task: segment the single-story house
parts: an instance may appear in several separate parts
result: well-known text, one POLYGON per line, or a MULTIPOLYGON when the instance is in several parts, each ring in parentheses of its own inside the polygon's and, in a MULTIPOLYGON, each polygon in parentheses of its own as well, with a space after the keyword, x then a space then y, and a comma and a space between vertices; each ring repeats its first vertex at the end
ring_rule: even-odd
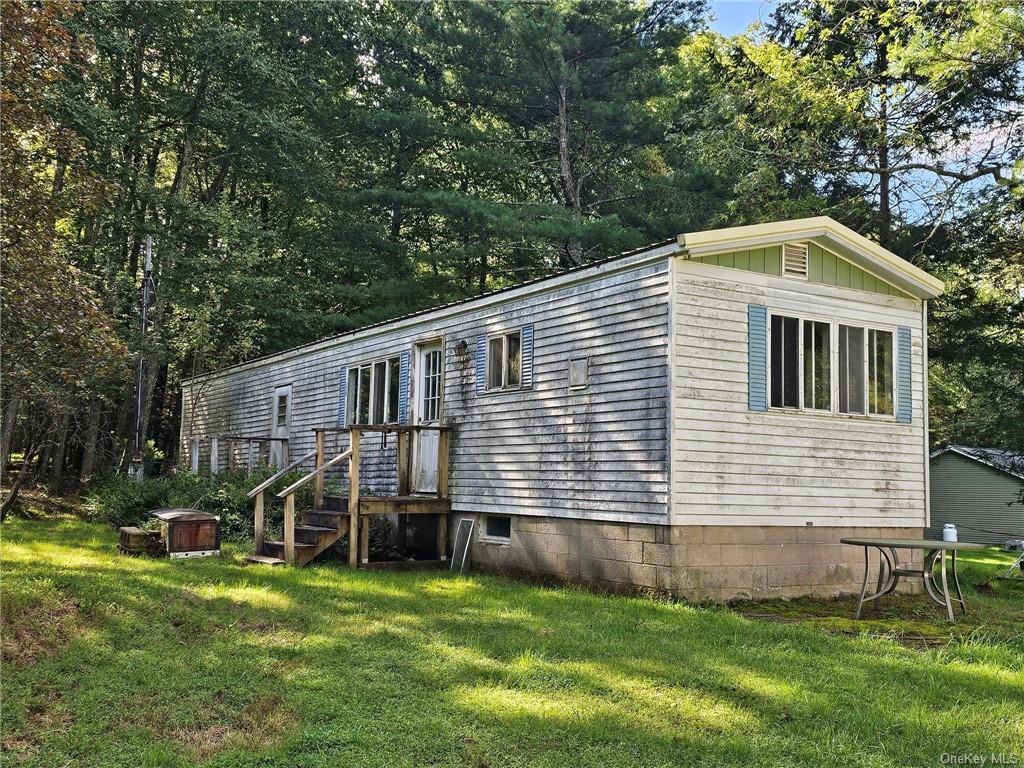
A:
POLYGON ((941 538, 943 526, 950 523, 957 526, 959 540, 1000 545, 1011 539, 1024 539, 1024 453, 957 445, 951 445, 932 454, 930 464, 931 536, 941 538))
POLYGON ((443 495, 450 515, 438 516, 440 554, 450 553, 458 520, 471 515, 478 521, 469 552, 474 567, 536 574, 619 589, 651 589, 693 598, 830 595, 860 591, 862 572, 861 550, 838 543, 850 534, 920 537, 928 526, 927 301, 942 292, 942 282, 829 217, 817 217, 692 233, 580 268, 335 336, 184 381, 182 394, 181 453, 184 466, 218 468, 252 456, 252 438, 269 441, 272 462, 307 453, 328 427, 342 451, 354 426, 378 436, 361 440, 358 499, 398 493, 398 499, 443 495), (411 457, 394 425, 413 426, 411 457), (394 457, 412 464, 405 479, 395 477, 394 457))

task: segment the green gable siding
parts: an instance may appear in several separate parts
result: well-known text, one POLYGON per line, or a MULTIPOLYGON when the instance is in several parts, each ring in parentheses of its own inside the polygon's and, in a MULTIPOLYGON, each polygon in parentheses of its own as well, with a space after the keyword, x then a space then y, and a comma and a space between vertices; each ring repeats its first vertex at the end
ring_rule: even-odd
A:
MULTIPOLYGON (((885 282, 812 242, 808 244, 808 282, 865 291, 886 295, 907 296, 904 292, 885 282)), ((730 252, 699 257, 693 260, 708 264, 781 276, 781 245, 771 247, 730 252)))

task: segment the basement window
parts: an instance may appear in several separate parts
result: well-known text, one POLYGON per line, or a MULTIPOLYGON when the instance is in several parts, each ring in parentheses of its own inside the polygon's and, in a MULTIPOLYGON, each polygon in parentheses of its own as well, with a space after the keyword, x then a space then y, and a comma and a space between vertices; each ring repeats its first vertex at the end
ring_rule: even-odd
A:
POLYGON ((487 515, 484 522, 484 530, 481 538, 486 541, 490 541, 496 543, 509 543, 511 534, 511 517, 505 516, 487 515))

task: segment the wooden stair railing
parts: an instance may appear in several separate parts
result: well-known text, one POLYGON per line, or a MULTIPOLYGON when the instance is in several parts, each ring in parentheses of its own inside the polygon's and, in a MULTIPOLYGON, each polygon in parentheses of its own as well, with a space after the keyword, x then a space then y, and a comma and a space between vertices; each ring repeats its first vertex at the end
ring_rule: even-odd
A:
MULTIPOLYGON (((315 488, 315 492, 321 496, 319 500, 322 504, 323 492, 322 476, 325 471, 346 459, 350 460, 350 470, 353 463, 352 458, 358 451, 358 444, 328 460, 317 465, 313 470, 276 495, 284 501, 284 561, 292 566, 296 563, 295 540, 295 493, 312 479, 320 478, 315 488)), ((355 479, 350 474, 350 500, 351 498, 351 487, 358 489, 358 470, 355 479)), ((322 449, 322 444, 318 444, 318 448, 313 451, 314 456, 322 449)), ((358 490, 356 490, 357 499, 356 508, 358 510, 358 490)), ((355 541, 354 536, 349 542, 355 541)))
POLYGON ((264 494, 267 489, 287 474, 299 466, 317 455, 317 450, 315 449, 290 463, 267 479, 262 482, 247 493, 247 498, 254 498, 254 533, 256 554, 262 553, 264 544, 264 521, 265 517, 264 508, 264 494))

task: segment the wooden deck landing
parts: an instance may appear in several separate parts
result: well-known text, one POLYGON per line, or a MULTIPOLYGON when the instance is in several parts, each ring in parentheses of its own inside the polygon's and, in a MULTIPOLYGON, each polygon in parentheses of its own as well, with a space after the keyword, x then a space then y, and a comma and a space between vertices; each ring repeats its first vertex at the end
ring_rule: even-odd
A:
POLYGON ((384 496, 378 497, 364 496, 359 499, 359 511, 361 516, 385 514, 448 514, 451 510, 451 499, 432 496, 410 496, 384 496))

